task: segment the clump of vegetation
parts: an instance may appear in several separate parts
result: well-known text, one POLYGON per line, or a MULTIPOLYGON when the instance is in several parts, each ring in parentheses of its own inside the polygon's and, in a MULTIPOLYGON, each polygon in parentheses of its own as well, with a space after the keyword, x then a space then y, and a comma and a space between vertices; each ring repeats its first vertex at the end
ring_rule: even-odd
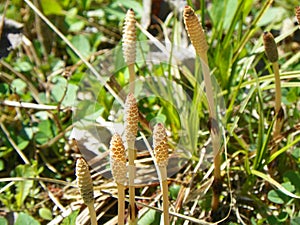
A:
MULTIPOLYGON (((1 42, 10 45, 1 55, 0 66, 0 113, 0 166, 1 176, 0 203, 3 210, 0 220, 2 224, 88 224, 90 220, 99 224, 200 224, 300 224, 300 174, 299 123, 299 24, 299 7, 292 1, 257 1, 215 0, 209 3, 202 1, 188 1, 188 6, 174 5, 159 10, 169 13, 163 17, 158 12, 159 7, 153 3, 153 9, 143 1, 100 1, 14 0, 0 6, 3 16, 19 22, 13 25, 0 19, 1 42)), ((160 8, 168 5, 165 0, 160 2, 160 8)))

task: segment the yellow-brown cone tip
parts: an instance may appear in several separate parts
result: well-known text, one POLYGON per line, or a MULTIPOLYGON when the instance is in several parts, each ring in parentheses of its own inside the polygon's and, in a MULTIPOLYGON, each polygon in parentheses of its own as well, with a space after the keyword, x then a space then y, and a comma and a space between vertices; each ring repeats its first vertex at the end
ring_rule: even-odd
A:
POLYGON ((164 125, 161 123, 159 123, 155 125, 153 131, 153 141, 154 153, 157 165, 160 166, 167 166, 168 162, 168 150, 169 146, 167 142, 167 137, 164 125))
POLYGON ((264 32, 263 37, 263 41, 265 49, 265 52, 269 61, 273 63, 274 62, 278 61, 278 53, 277 46, 275 40, 273 36, 270 32, 264 32))

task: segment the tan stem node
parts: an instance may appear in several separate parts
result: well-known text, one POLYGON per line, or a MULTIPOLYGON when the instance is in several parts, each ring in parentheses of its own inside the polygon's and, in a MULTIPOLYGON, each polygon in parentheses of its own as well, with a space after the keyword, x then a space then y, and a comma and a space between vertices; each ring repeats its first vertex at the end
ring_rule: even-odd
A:
POLYGON ((155 125, 153 131, 153 141, 154 153, 157 165, 161 167, 166 167, 168 164, 168 150, 169 146, 167 142, 167 137, 164 125, 161 123, 159 123, 155 125))
POLYGON ((114 134, 112 137, 110 144, 110 161, 112 174, 114 179, 116 183, 124 185, 127 179, 126 157, 125 149, 121 136, 118 134, 114 134))
POLYGON ((76 164, 76 170, 77 184, 79 188, 80 192, 80 193, 85 204, 87 205, 94 201, 93 185, 91 177, 89 170, 88 164, 86 162, 83 158, 78 158, 76 164))
POLYGON ((270 32, 264 32, 263 39, 264 46, 265 48, 265 52, 270 62, 277 62, 278 60, 278 52, 276 43, 273 36, 270 32))
POLYGON ((203 56, 207 51, 209 47, 207 43, 204 31, 202 28, 201 22, 200 22, 193 9, 189 6, 185 6, 183 14, 185 26, 188 34, 193 45, 196 51, 196 52, 199 56, 203 56))
POLYGON ((126 14, 125 19, 123 31, 123 42, 122 46, 124 58, 125 61, 128 65, 133 64, 135 63, 136 55, 136 26, 135 14, 133 10, 134 9, 129 9, 126 14))
MULTIPOLYGON (((125 118, 124 116, 125 124, 125 135, 126 141, 128 145, 132 145, 135 141, 138 129, 138 125, 139 115, 138 108, 135 97, 134 96, 132 93, 129 93, 126 99, 125 104, 125 118)), ((130 149, 134 147, 135 146, 128 146, 130 149)))

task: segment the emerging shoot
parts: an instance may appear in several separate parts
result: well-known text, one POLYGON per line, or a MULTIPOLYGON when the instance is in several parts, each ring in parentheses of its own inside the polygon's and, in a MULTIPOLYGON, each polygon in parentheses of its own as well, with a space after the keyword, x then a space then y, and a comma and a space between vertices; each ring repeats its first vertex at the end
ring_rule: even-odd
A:
POLYGON ((88 165, 84 159, 82 158, 78 158, 76 164, 76 170, 77 184, 80 191, 80 193, 84 203, 86 204, 89 210, 90 217, 91 223, 93 225, 97 225, 96 213, 95 211, 94 204, 94 200, 93 185, 91 177, 89 170, 88 165))
POLYGON ((166 134, 164 125, 161 123, 159 123, 155 125, 153 132, 153 142, 154 154, 156 162, 156 164, 158 168, 158 173, 162 192, 163 200, 163 223, 160 224, 169 225, 169 208, 168 189, 167 176, 168 154, 168 149, 169 147, 167 141, 167 136, 166 134))
POLYGON ((124 185, 127 180, 127 176, 126 157, 125 148, 123 144, 121 136, 118 134, 114 134, 112 137, 110 144, 110 159, 111 171, 114 179, 117 185, 118 195, 118 223, 119 225, 123 225, 124 223, 125 207, 125 187, 124 185))

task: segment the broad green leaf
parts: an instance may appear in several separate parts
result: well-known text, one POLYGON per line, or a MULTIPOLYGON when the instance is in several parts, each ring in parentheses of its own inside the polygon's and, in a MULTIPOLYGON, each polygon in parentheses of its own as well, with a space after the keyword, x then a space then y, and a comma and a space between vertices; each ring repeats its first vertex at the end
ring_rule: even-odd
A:
POLYGON ((283 193, 288 196, 292 197, 293 198, 300 199, 300 196, 296 195, 292 193, 288 190, 282 185, 268 175, 265 174, 256 170, 251 170, 252 174, 257 176, 268 182, 273 185, 277 188, 283 193))
POLYGON ((15 69, 20 72, 27 72, 32 70, 32 66, 29 62, 18 60, 17 61, 14 66, 15 69))
POLYGON ((42 0, 40 1, 44 14, 47 15, 52 15, 50 14, 57 15, 61 15, 63 14, 63 10, 61 4, 60 6, 59 1, 53 0, 42 0))
POLYGON ((291 220, 291 225, 299 225, 300 223, 300 217, 296 217, 291 220))
POLYGON ((175 185, 171 185, 169 189, 170 195, 171 198, 175 200, 176 200, 176 199, 178 195, 178 193, 180 189, 180 185, 174 184, 175 185))
POLYGON ((52 214, 51 210, 47 208, 41 208, 40 207, 39 212, 40 217, 46 220, 52 220, 53 217, 52 214))
POLYGON ((91 52, 91 47, 89 41, 86 36, 82 35, 76 35, 78 36, 74 36, 71 40, 71 42, 78 51, 85 57, 89 56, 89 55, 91 52))
POLYGON ((69 27, 69 31, 72 32, 77 32, 83 29, 85 25, 85 22, 81 20, 76 17, 78 12, 77 8, 73 8, 69 10, 65 19, 65 21, 68 25, 69 27))
POLYGON ((1 217, 0 218, 0 225, 8 225, 8 223, 6 219, 7 218, 1 217))
MULTIPOLYGON (((15 197, 16 198, 16 202, 18 207, 21 208, 32 187, 33 187, 33 182, 32 180, 29 180, 25 181, 21 181, 16 183, 17 191, 17 193, 15 197)), ((34 177, 35 175, 34 167, 31 166, 33 165, 18 165, 16 168, 16 176, 21 177, 34 177)))
POLYGON ((277 191, 273 190, 269 191, 268 195, 268 199, 272 202, 278 204, 283 204, 285 202, 277 191))
POLYGON ((296 148, 292 151, 292 155, 295 159, 299 160, 300 158, 300 148, 296 148))
POLYGON ((62 225, 76 225, 76 219, 79 212, 79 210, 75 210, 77 211, 73 211, 70 215, 65 218, 64 219, 61 224, 62 225))
POLYGON ((53 138, 55 131, 53 126, 52 125, 53 122, 49 120, 42 120, 44 121, 40 121, 38 125, 38 131, 35 136, 36 138, 37 143, 42 144, 43 144, 48 141, 52 138, 53 138))
POLYGON ((297 171, 289 171, 284 174, 284 181, 289 182, 292 184, 295 189, 296 189, 297 193, 300 193, 300 173, 297 171))
POLYGON ((104 110, 104 107, 98 103, 93 101, 85 100, 84 101, 80 101, 77 106, 76 113, 77 114, 73 117, 77 120, 85 119, 86 120, 90 121, 94 121, 101 115, 104 110))
POLYGON ((258 26, 265 26, 270 24, 276 22, 282 21, 283 17, 287 14, 287 11, 282 7, 270 7, 266 12, 258 23, 258 26))
POLYGON ((55 77, 52 81, 54 85, 51 90, 51 94, 55 101, 60 102, 64 96, 64 94, 67 88, 67 80, 63 77, 55 77))
POLYGON ((9 94, 10 89, 8 84, 6 83, 0 83, 0 96, 9 94))
POLYGON ((73 84, 68 84, 67 91, 62 103, 62 105, 66 107, 69 106, 74 106, 75 104, 78 88, 78 86, 73 84))
POLYGON ((142 217, 139 221, 139 224, 148 225, 153 225, 160 224, 160 213, 159 213, 156 211, 152 209, 149 209, 142 217))
POLYGON ((40 225, 40 223, 31 216, 25 213, 21 212, 18 216, 17 221, 16 219, 15 225, 40 225))
POLYGON ((24 81, 18 78, 14 80, 13 80, 11 84, 11 89, 15 92, 20 95, 24 94, 26 89, 27 85, 24 81))

